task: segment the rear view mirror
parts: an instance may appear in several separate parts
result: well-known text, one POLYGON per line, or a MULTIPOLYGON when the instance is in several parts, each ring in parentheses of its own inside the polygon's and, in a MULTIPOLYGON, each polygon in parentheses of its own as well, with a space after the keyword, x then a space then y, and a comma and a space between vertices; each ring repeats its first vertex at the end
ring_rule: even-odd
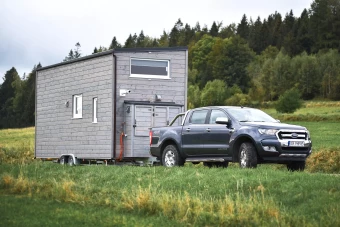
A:
POLYGON ((215 123, 218 124, 223 124, 228 125, 230 121, 229 120, 227 117, 217 117, 215 123))

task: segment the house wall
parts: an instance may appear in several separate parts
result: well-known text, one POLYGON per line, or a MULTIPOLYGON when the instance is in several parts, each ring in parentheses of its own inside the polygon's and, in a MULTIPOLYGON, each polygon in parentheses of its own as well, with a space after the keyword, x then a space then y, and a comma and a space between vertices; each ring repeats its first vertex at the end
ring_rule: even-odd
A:
POLYGON ((127 122, 124 122, 124 100, 145 101, 154 101, 154 96, 157 94, 162 96, 162 102, 175 102, 176 104, 180 104, 186 107, 187 75, 187 50, 179 50, 175 51, 170 49, 169 51, 152 52, 148 51, 142 52, 126 52, 114 51, 117 58, 117 97, 116 120, 116 157, 118 157, 120 152, 120 135, 123 131, 128 137, 124 137, 124 157, 150 157, 149 152, 149 140, 148 135, 140 137, 136 137, 132 135, 135 131, 130 128, 132 122, 130 118, 134 116, 132 112, 127 116, 127 122), (170 62, 170 79, 153 79, 130 77, 130 58, 152 59, 169 60, 170 62), (124 96, 119 96, 119 89, 127 89, 132 92, 124 96))
POLYGON ((36 86, 36 150, 35 156, 39 158, 58 158, 62 154, 73 154, 78 158, 99 158, 104 159, 113 157, 113 138, 112 134, 113 128, 113 79, 114 63, 112 53, 64 65, 43 69, 37 73, 36 86), (82 119, 72 119, 72 96, 78 94, 82 94, 83 103, 82 108, 82 119), (98 97, 98 123, 92 123, 93 107, 92 101, 94 97, 98 97), (69 101, 69 108, 64 104, 69 101))

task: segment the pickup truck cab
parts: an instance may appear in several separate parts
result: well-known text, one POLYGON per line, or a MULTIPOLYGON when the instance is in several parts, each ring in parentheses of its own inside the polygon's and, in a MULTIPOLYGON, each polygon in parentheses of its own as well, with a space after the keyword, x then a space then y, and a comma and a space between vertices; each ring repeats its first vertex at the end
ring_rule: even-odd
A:
POLYGON ((225 106, 214 106, 193 109, 181 114, 177 115, 168 127, 161 127, 151 128, 150 133, 150 151, 151 155, 157 157, 165 167, 183 166, 185 162, 191 162, 195 164, 202 162, 207 166, 227 167, 229 162, 238 162, 241 168, 256 168, 257 164, 266 163, 271 163, 286 164, 288 169, 292 171, 299 170, 304 170, 306 158, 312 153, 312 144, 309 131, 305 127, 294 125, 281 123, 259 109, 243 107, 225 106), (178 126, 172 126, 181 118, 182 119, 178 126))

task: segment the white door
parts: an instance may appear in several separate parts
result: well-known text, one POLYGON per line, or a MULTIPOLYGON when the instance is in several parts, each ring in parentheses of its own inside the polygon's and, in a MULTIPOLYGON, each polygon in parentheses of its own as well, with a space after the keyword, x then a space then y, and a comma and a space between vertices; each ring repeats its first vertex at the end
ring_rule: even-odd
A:
POLYGON ((135 106, 135 121, 133 126, 135 130, 135 136, 149 136, 149 128, 153 127, 152 126, 152 122, 153 108, 152 106, 135 106))

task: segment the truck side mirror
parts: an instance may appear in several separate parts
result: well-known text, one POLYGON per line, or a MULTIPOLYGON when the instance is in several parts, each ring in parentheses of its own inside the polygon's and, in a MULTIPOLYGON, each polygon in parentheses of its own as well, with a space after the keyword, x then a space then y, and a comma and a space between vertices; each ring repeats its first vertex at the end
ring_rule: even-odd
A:
POLYGON ((217 117, 215 121, 216 124, 222 124, 229 125, 230 124, 230 120, 226 117, 217 117))

